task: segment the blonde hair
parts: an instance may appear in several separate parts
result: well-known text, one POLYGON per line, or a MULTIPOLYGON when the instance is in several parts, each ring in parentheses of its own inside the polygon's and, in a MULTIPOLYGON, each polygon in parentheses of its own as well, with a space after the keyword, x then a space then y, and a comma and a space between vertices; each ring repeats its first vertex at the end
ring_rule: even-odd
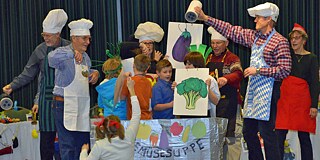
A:
POLYGON ((105 74, 105 78, 109 79, 118 77, 121 71, 122 66, 120 58, 116 57, 114 58, 110 58, 106 61, 104 63, 102 67, 102 70, 105 74))
POLYGON ((103 122, 102 126, 97 126, 96 129, 96 133, 97 139, 105 139, 103 138, 107 137, 109 142, 111 143, 111 138, 118 136, 122 141, 125 137, 124 128, 120 121, 119 117, 118 117, 114 115, 109 115, 111 116, 106 117, 103 122), (118 127, 115 125, 110 125, 110 121, 111 123, 112 121, 118 123, 119 127, 118 127))

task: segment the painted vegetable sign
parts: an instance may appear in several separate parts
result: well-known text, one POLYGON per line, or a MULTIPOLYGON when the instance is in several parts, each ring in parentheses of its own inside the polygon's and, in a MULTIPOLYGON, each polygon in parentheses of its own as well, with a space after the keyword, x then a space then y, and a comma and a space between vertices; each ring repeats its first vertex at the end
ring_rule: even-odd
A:
POLYGON ((141 139, 147 140, 149 137, 151 133, 151 129, 150 125, 146 124, 139 124, 139 127, 138 132, 136 138, 141 139))
POLYGON ((206 134, 206 129, 207 131, 205 123, 201 121, 197 121, 192 127, 192 133, 194 137, 199 138, 203 138, 206 134))
MULTIPOLYGON (((173 47, 172 51, 172 55, 173 59, 179 62, 183 62, 184 60, 185 55, 189 52, 188 48, 190 47, 191 41, 191 36, 190 31, 189 33, 186 27, 184 32, 182 32, 182 33, 176 41, 173 47)), ((181 32, 180 28, 179 29, 181 32)))
POLYGON ((171 125, 170 130, 170 131, 173 135, 174 136, 179 136, 180 134, 183 130, 183 126, 177 122, 175 122, 171 125))
POLYGON ((200 98, 204 98, 207 96, 208 92, 206 83, 201 79, 193 77, 191 77, 189 78, 184 80, 180 83, 177 86, 177 93, 180 95, 184 96, 184 97, 186 101, 186 109, 190 110, 194 110, 196 106, 195 105, 198 99, 199 100, 200 98))
POLYGON ((165 129, 162 129, 162 131, 160 137, 160 141, 159 146, 160 148, 165 149, 169 147, 169 143, 168 136, 165 129))
POLYGON ((154 133, 152 133, 149 138, 150 140, 150 142, 152 146, 153 147, 157 145, 159 137, 158 134, 154 133))

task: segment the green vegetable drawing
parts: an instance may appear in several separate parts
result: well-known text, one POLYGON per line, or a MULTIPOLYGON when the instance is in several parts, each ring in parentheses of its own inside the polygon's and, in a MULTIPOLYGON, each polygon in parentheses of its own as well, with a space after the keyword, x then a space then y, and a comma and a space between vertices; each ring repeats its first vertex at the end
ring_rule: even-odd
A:
POLYGON ((192 127, 192 133, 194 137, 199 138, 203 138, 206 134, 206 128, 205 123, 199 120, 199 121, 196 122, 192 127))
POLYGON ((201 79, 193 77, 186 79, 177 85, 177 92, 179 95, 183 95, 186 101, 186 109, 190 110, 194 110, 195 108, 196 101, 202 97, 203 98, 205 98, 207 95, 208 94, 207 87, 206 83, 201 79))

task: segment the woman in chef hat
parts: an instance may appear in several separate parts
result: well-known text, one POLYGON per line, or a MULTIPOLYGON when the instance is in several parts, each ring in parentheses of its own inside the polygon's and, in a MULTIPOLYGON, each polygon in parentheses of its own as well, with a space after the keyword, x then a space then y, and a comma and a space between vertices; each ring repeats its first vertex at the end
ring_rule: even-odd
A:
POLYGON ((162 39, 164 35, 164 32, 162 28, 157 24, 153 22, 147 22, 143 23, 140 23, 137 28, 134 34, 135 38, 138 39, 139 39, 140 47, 142 53, 150 57, 152 60, 148 73, 156 73, 156 64, 163 56, 163 55, 160 51, 156 51, 154 46, 155 44, 155 42, 160 42, 162 39))

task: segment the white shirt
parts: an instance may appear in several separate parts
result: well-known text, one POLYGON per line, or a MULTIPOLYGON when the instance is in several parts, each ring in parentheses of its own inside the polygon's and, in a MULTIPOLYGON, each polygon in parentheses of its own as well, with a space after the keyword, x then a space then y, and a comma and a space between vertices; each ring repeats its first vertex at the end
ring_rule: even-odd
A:
MULTIPOLYGON (((216 95, 218 100, 220 100, 220 95, 221 97, 217 81, 212 76, 208 75, 208 78, 212 79, 211 80, 210 90, 216 95)), ((208 99, 208 110, 210 110, 210 113, 211 117, 216 117, 216 105, 215 105, 211 102, 209 98, 208 99)))
POLYGON ((83 150, 80 154, 80 160, 133 160, 134 158, 134 148, 136 135, 138 131, 140 120, 141 112, 137 96, 133 96, 131 97, 132 109, 132 118, 126 130, 125 131, 125 137, 122 141, 119 137, 116 137, 111 139, 111 143, 109 143, 108 138, 105 138, 96 142, 91 151, 88 157, 87 150, 83 150))

